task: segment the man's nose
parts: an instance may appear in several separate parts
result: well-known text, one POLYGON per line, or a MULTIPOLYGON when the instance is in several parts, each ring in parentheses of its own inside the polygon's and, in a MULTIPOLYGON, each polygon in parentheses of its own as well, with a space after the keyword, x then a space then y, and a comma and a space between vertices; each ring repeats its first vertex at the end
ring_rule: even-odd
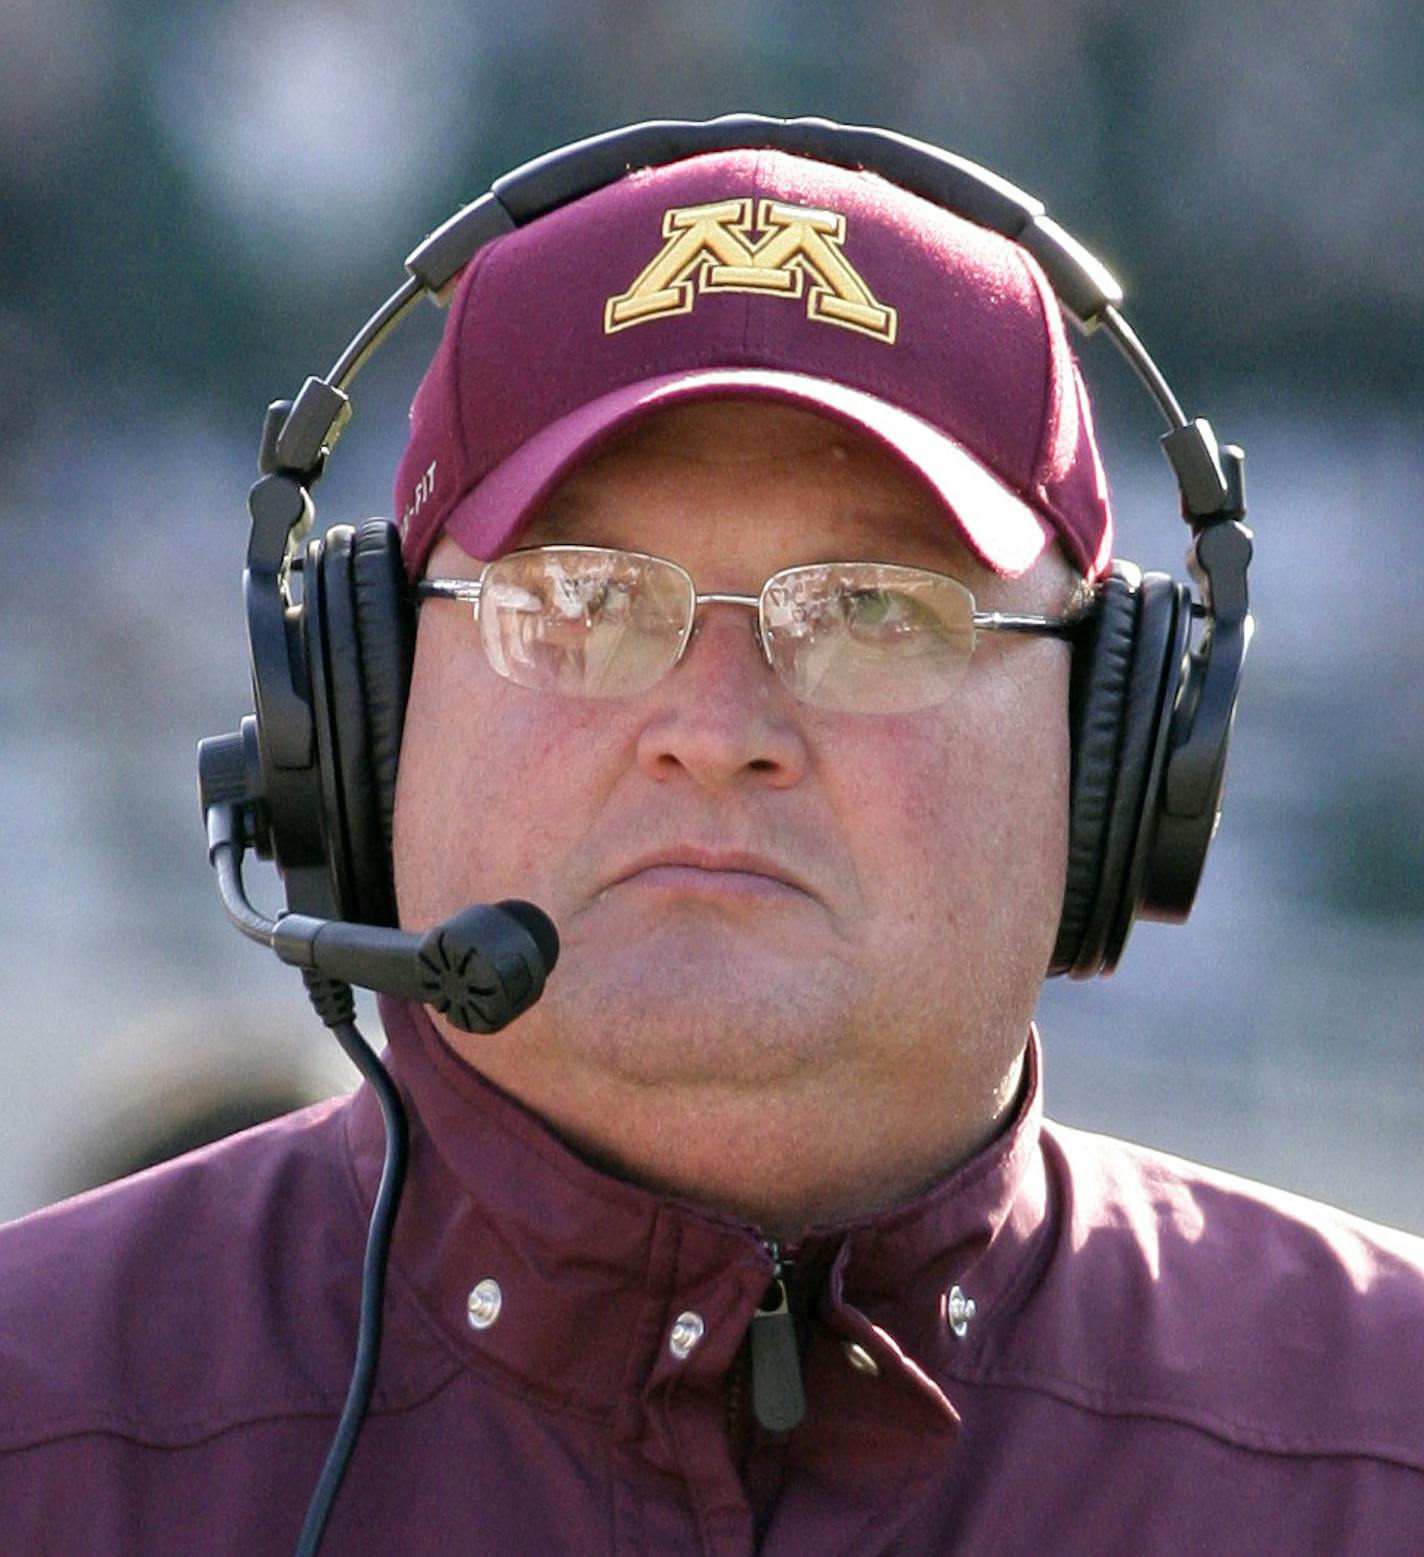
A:
POLYGON ((664 781, 684 773, 705 788, 717 788, 748 779, 778 787, 790 787, 803 777, 810 762, 798 706, 767 663, 756 638, 753 621, 745 609, 711 603, 701 610, 694 635, 681 660, 649 695, 649 714, 637 740, 637 763, 648 776, 664 781))

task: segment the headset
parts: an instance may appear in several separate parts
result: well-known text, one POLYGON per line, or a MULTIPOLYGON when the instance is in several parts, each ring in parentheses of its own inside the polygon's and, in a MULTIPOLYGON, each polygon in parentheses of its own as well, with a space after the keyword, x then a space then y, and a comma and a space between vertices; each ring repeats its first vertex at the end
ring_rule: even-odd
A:
MULTIPOLYGON (((1040 264, 1066 313, 1087 334, 1101 327, 1131 364, 1168 424, 1162 440, 1192 537, 1188 560, 1195 586, 1115 560, 1073 651, 1069 853, 1060 925, 1047 973, 1083 978, 1114 971, 1135 918, 1186 919, 1219 818, 1229 740, 1251 627, 1242 450, 1219 445, 1206 419, 1190 419, 1119 310, 1124 293, 1107 269, 1051 219, 1040 201, 972 162, 887 130, 738 114, 703 122, 653 121, 587 138, 518 167, 438 228, 405 259, 407 279, 370 317, 324 378, 309 377, 294 400, 273 403, 264 423, 243 583, 255 708, 236 732, 199 743, 199 794, 225 904, 237 927, 303 970, 313 1001, 383 1097, 380 1063, 349 1048, 352 982, 427 1001, 473 1031, 493 1031, 536 1000, 558 951, 555 929, 529 904, 470 910, 421 939, 395 931, 391 844, 395 789, 414 644, 414 607, 395 525, 378 519, 313 536, 312 490, 351 413, 348 386, 374 350, 423 296, 447 304, 459 274, 482 246, 636 170, 722 149, 773 149, 875 174, 1022 245, 1040 264), (277 864, 288 910, 274 922, 255 913, 242 890, 240 865, 246 848, 277 864)), ((373 1365, 380 1304, 378 1220, 388 1239, 401 1177, 389 1159, 372 1225, 357 1372, 302 1541, 313 1552, 364 1412, 356 1376, 373 1365)), ((394 1093, 385 1111, 392 1155, 405 1130, 394 1093)))

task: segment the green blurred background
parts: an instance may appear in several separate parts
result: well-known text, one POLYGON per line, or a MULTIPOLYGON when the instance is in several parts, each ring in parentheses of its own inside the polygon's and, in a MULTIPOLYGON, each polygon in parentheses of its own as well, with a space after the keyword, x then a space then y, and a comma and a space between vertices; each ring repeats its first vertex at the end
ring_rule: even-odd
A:
MULTIPOLYGON (((289 974, 227 929, 209 879, 193 791, 193 743, 232 726, 249 706, 239 587, 248 486, 263 406, 329 365, 423 234, 511 165, 570 139, 645 117, 705 117, 742 108, 885 125, 953 148, 1033 190, 1127 285, 1129 314, 1189 407, 1247 449, 1259 628, 1239 724, 1226 820, 1189 927, 1140 926, 1112 980, 1049 987, 1042 1004, 1050 1110, 1062 1118, 1164 1145, 1424 1232, 1418 1116, 1424 1104, 1424 183, 1424 22, 1413 0, 1143 8, 1120 0, 885 5, 610 0, 375 4, 9 0, 0 14, 0 499, 0 1215, 14 1215, 106 1174, 195 1113, 233 1122, 229 1093, 252 1094, 255 1110, 351 1083, 289 974)), ((1184 543, 1152 409, 1104 341, 1083 345, 1114 486, 1122 556, 1177 571, 1184 543)), ((318 496, 322 522, 385 512, 408 400, 441 322, 428 308, 361 377, 353 425, 318 496)))

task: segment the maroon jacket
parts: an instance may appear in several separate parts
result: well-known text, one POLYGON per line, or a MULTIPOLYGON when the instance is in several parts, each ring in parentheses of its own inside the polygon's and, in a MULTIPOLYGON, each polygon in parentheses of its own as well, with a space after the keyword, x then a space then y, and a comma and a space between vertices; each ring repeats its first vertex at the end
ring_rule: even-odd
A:
MULTIPOLYGON (((1036 1040, 1027 1099, 1013 1126, 988 1150, 912 1205, 810 1236, 783 1255, 802 1337, 807 1415, 789 1435, 765 1431, 752 1409, 744 1338, 772 1277, 771 1255, 755 1232, 598 1173, 452 1056, 420 1013, 385 1011, 395 1064, 413 1110, 411 1176, 399 1223, 375 1402, 327 1531, 331 1553, 574 1552, 1093 1554, 1411 1554, 1424 1551, 1424 1242, 1132 1147, 1041 1123, 1036 1040)), ((364 1229, 380 1160, 380 1115, 365 1089, 17 1223, 0 1235, 0 1546, 7 1554, 285 1554, 293 1545, 349 1379, 364 1229)))

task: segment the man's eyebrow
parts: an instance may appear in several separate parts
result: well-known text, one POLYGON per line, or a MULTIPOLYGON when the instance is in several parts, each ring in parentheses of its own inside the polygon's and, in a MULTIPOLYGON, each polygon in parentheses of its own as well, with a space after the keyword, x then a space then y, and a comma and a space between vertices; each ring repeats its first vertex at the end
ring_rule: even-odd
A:
POLYGON ((520 536, 518 545, 525 546, 571 544, 590 544, 638 550, 623 535, 613 533, 605 522, 590 534, 598 509, 572 495, 557 495, 541 507, 520 536))
POLYGON ((521 538, 524 544, 556 544, 583 540, 587 517, 587 506, 567 497, 557 497, 540 507, 521 538))

